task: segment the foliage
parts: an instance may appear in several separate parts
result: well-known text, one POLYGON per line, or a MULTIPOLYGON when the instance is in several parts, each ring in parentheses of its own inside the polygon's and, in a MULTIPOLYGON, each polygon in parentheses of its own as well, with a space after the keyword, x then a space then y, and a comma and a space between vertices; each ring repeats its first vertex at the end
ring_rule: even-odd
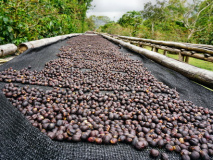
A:
MULTIPOLYGON (((203 11, 200 16, 201 18, 197 20, 197 25, 204 26, 203 30, 201 30, 195 33, 195 38, 199 40, 200 43, 207 44, 212 44, 213 46, 213 5, 211 5, 207 7, 206 10, 203 11)), ((201 3, 201 8, 203 8, 207 3, 211 3, 213 1, 209 0, 207 1, 205 1, 201 3)))
POLYGON ((84 32, 86 13, 87 9, 89 8, 92 0, 51 0, 53 1, 47 0, 0 0, 0 44, 13 43, 18 44, 22 42, 27 41, 50 37, 59 35, 63 34, 67 34, 75 32, 84 32))
MULTIPOLYGON (((85 30, 85 26, 86 12, 89 8, 90 6, 91 8, 91 4, 92 0, 78 0, 78 4, 77 2, 80 12, 79 11, 80 15, 78 16, 82 18, 80 18, 81 22, 81 29, 82 27, 81 31, 84 32, 85 30)), ((75 6, 76 8, 78 7, 76 6, 75 6)))
POLYGON ((118 21, 118 22, 122 27, 127 26, 133 26, 133 27, 137 25, 142 23, 142 17, 140 13, 141 12, 133 11, 129 11, 121 17, 118 21))
POLYGON ((104 26, 98 27, 100 28, 96 31, 101 32, 105 32, 111 34, 117 34, 127 36, 131 36, 131 29, 126 27, 122 27, 120 24, 113 22, 106 24, 104 26))
POLYGON ((118 25, 119 24, 123 27, 128 27, 132 29, 132 31, 131 31, 133 36, 137 35, 136 34, 136 30, 138 30, 138 26, 142 23, 143 20, 140 12, 134 11, 130 11, 128 12, 121 17, 118 21, 118 25))
POLYGON ((93 19, 93 16, 88 17, 90 18, 86 18, 86 26, 87 26, 86 30, 93 31, 96 29, 95 22, 93 19))
POLYGON ((91 18, 94 22, 94 24, 96 29, 99 28, 99 27, 104 25, 110 22, 110 18, 106 16, 97 16, 93 15, 88 18, 91 18))
POLYGON ((186 0, 158 0, 153 4, 150 2, 144 4, 144 9, 140 12, 130 11, 126 13, 120 18, 118 22, 108 25, 108 24, 104 26, 99 29, 103 32, 109 31, 112 33, 124 35, 130 34, 131 36, 135 36, 144 38, 174 41, 190 42, 194 43, 213 44, 213 4, 212 0, 203 0, 205 1, 198 0, 193 0, 193 3, 190 3, 186 0), (139 22, 137 27, 134 27, 138 20, 138 16, 142 20, 139 22), (122 32, 122 30, 129 31, 129 33, 122 32))
POLYGON ((173 9, 171 10, 170 11, 171 15, 175 15, 175 20, 181 22, 188 31, 187 41, 188 40, 189 42, 191 38, 196 32, 204 30, 207 27, 201 23, 197 23, 200 21, 203 21, 203 17, 204 19, 208 19, 210 18, 209 15, 202 14, 213 5, 213 2, 207 1, 205 1, 203 5, 200 0, 193 0, 193 2, 194 3, 190 4, 183 0, 171 0, 169 3, 169 4, 168 8, 173 9), (175 13, 172 11, 174 10, 176 11, 175 13))

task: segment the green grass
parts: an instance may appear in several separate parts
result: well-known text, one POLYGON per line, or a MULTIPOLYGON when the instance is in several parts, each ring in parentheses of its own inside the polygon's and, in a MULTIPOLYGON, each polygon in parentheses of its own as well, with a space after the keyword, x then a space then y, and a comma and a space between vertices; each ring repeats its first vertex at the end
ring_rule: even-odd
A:
POLYGON ((205 61, 198 59, 190 57, 189 60, 189 64, 196 66, 200 68, 206 69, 212 71, 213 71, 213 63, 211 62, 205 61))
POLYGON ((210 88, 198 83, 194 81, 194 83, 195 83, 202 86, 203 87, 211 91, 213 91, 213 89, 210 88))
MULTIPOLYGON (((197 67, 212 71, 213 71, 213 62, 210 62, 198 59, 191 57, 189 57, 189 64, 193 65, 197 67)), ((174 59, 178 60, 178 55, 176 54, 171 54, 167 53, 167 56, 174 59)), ((161 54, 163 54, 163 50, 158 49, 160 50, 157 51, 161 54)), ((151 50, 151 47, 146 46, 145 49, 151 50)))
POLYGON ((7 58, 15 55, 6 55, 1 57, 0 58, 2 59, 7 58))

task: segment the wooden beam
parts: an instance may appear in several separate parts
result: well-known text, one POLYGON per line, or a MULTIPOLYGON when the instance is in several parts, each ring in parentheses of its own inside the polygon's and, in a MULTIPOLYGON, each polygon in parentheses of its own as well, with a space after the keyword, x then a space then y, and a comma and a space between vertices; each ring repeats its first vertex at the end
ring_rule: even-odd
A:
POLYGON ((207 57, 206 58, 203 54, 188 52, 190 51, 184 51, 183 50, 182 55, 191 57, 199 59, 206 61, 213 62, 213 56, 207 57))
POLYGON ((8 44, 4 45, 0 45, 0 57, 6 56, 7 55, 11 55, 15 54, 17 50, 17 46, 14 44, 8 44))
POLYGON ((31 41, 23 43, 18 46, 19 53, 21 53, 28 49, 33 48, 39 47, 53 43, 58 41, 61 40, 72 37, 77 36, 82 34, 68 34, 66 35, 58 36, 54 37, 41 39, 39 40, 31 41))

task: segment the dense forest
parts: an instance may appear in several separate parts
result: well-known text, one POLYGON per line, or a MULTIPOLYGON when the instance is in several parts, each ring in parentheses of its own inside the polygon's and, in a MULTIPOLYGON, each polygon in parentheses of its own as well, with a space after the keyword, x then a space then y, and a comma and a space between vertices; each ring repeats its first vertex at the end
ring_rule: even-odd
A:
POLYGON ((116 22, 111 22, 106 24, 98 29, 98 31, 103 32, 128 36, 134 36, 143 38, 163 40, 177 41, 188 42, 196 43, 209 44, 213 45, 213 4, 212 0, 206 0, 202 1, 198 0, 193 0, 193 3, 188 3, 187 0, 162 0, 160 1, 158 0, 153 4, 150 2, 144 4, 144 8, 140 11, 130 11, 125 14, 116 22))
POLYGON ((74 33, 84 32, 88 30, 96 30, 100 32, 104 32, 128 36, 133 36, 151 39, 177 41, 208 44, 213 44, 213 4, 212 0, 193 0, 193 3, 189 4, 187 0, 157 0, 154 4, 150 2, 144 4, 141 11, 130 11, 124 14, 117 22, 112 22, 107 16, 91 16, 87 18, 86 15, 87 10, 91 7, 92 0, 0 0, 0 44, 12 43, 19 44, 22 42, 40 39, 60 35, 74 33))
POLYGON ((18 44, 22 42, 44 38, 60 35, 80 32, 84 32, 89 29, 86 23, 86 12, 91 5, 91 0, 0 0, 0 44, 13 43, 18 44))

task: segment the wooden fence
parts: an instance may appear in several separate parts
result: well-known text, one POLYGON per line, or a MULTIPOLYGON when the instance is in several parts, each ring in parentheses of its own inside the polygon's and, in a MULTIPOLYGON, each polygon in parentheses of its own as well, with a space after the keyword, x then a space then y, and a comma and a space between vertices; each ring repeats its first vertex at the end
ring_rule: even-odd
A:
POLYGON ((110 35, 111 37, 122 40, 141 47, 148 46, 152 48, 152 51, 158 52, 158 48, 159 49, 163 50, 163 54, 166 55, 167 55, 167 51, 168 52, 174 53, 179 55, 179 61, 185 62, 188 63, 189 61, 189 57, 191 57, 199 59, 206 61, 213 62, 213 46, 211 45, 193 44, 189 43, 185 43, 166 41, 162 41, 147 39, 133 37, 121 36, 114 35, 110 35))

